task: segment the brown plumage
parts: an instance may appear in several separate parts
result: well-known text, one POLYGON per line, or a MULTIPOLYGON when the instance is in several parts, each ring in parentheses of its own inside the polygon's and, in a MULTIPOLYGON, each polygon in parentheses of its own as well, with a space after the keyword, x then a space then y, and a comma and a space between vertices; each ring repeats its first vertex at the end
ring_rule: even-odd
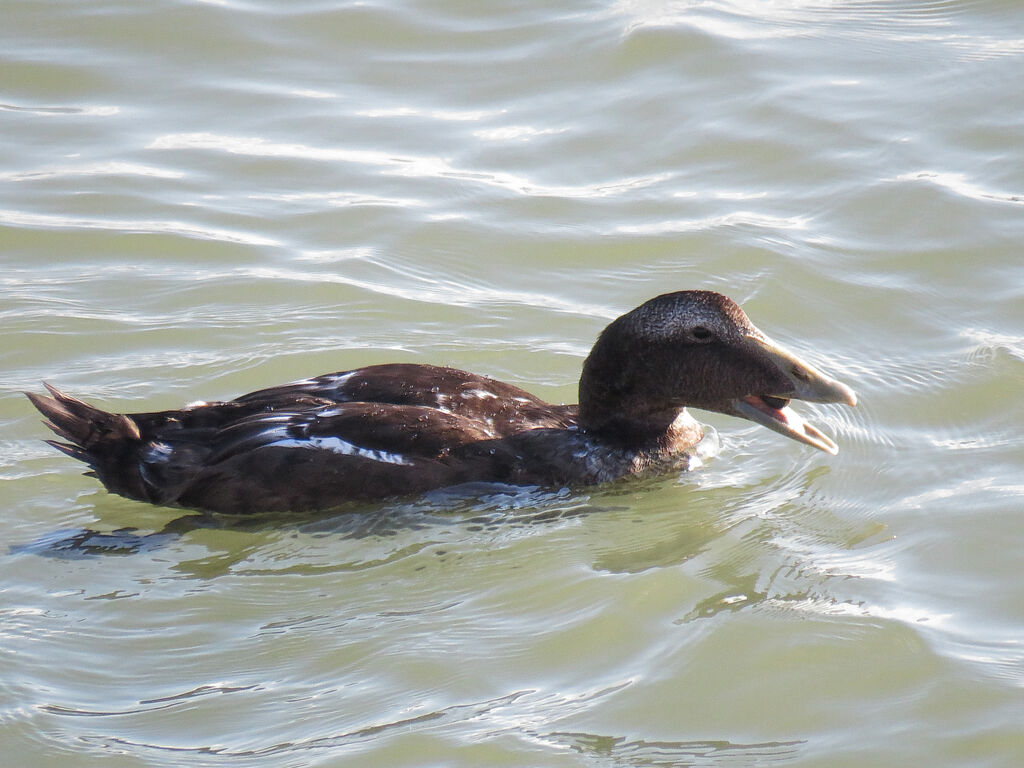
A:
POLYGON ((26 393, 62 441, 47 441, 88 466, 109 491, 141 501, 232 513, 328 509, 346 501, 407 495, 474 481, 555 487, 591 485, 625 476, 684 467, 704 432, 685 406, 727 413, 751 420, 833 454, 836 445, 787 407, 790 398, 856 404, 852 391, 769 341, 730 299, 709 291, 684 291, 656 297, 611 323, 600 336, 582 368, 578 405, 551 405, 512 385, 452 368, 407 364, 380 365, 318 377, 255 392, 227 402, 203 403, 168 412, 109 414, 47 385, 50 397, 26 393))

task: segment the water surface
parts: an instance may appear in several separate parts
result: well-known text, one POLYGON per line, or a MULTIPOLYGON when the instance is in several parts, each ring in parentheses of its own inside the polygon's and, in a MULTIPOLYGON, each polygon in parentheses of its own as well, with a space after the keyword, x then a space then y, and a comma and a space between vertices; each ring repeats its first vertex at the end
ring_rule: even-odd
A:
POLYGON ((1016 766, 1024 763, 1024 257, 1024 8, 999 0, 908 2, 420 2, 68 2, 7 2, 0 60, 0 238, 2 540, 0 560, 0 736, 9 764, 27 766, 460 766, 1016 766), (743 421, 701 413, 721 434, 721 454, 690 474, 573 493, 495 489, 353 508, 325 519, 269 519, 196 528, 175 511, 113 498, 41 440, 47 433, 20 392, 46 380, 111 410, 148 410, 213 399, 330 371, 392 360, 449 364, 505 379, 555 402, 573 401, 581 361, 604 324, 653 295, 684 287, 720 290, 742 303, 758 326, 857 389, 858 409, 801 405, 842 447, 834 459, 743 421))

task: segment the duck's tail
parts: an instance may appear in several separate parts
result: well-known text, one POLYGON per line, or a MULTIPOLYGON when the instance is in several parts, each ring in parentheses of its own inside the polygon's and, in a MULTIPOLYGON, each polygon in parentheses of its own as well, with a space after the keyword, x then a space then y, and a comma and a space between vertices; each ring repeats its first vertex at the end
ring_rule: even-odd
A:
POLYGON ((141 442, 140 429, 130 416, 106 412, 68 395, 49 384, 43 382, 51 397, 24 392, 46 419, 44 424, 65 441, 50 440, 45 441, 67 455, 88 465, 94 471, 87 473, 97 477, 111 491, 139 499, 142 489, 137 471, 129 473, 135 477, 126 477, 123 470, 124 460, 136 454, 141 442))

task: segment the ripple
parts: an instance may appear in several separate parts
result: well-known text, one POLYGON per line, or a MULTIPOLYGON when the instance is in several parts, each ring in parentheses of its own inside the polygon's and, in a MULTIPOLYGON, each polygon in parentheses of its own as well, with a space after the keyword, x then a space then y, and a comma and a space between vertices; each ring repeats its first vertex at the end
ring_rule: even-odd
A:
POLYGON ((511 140, 526 141, 539 136, 563 134, 567 132, 569 128, 537 128, 526 125, 508 125, 503 127, 475 131, 473 135, 477 138, 487 141, 507 141, 511 140))
POLYGON ((370 292, 418 302, 429 302, 460 307, 477 307, 491 305, 524 305, 584 316, 612 319, 618 316, 618 312, 610 307, 575 301, 565 296, 554 296, 537 292, 517 291, 504 287, 483 284, 473 285, 453 280, 440 281, 431 276, 413 277, 411 284, 403 285, 399 281, 402 275, 408 284, 409 270, 397 265, 377 264, 392 273, 389 279, 373 280, 360 279, 346 274, 272 267, 239 268, 226 272, 212 270, 202 274, 202 279, 218 281, 244 277, 305 283, 337 283, 353 286, 370 292))
POLYGON ((689 27, 718 40, 752 41, 822 36, 858 39, 876 50, 890 44, 936 44, 953 51, 963 60, 982 60, 1018 56, 1024 49, 1024 38, 978 32, 967 33, 955 31, 956 19, 969 13, 974 3, 957 0, 933 0, 922 2, 890 2, 883 0, 851 0, 829 3, 818 0, 791 0, 769 3, 752 0, 723 0, 695 3, 690 0, 620 0, 613 6, 613 13, 629 18, 626 34, 653 28, 689 27))
POLYGON ((740 211, 717 216, 687 220, 662 221, 644 225, 622 225, 616 228, 618 232, 626 234, 656 235, 687 232, 704 231, 724 227, 747 227, 764 228, 773 230, 786 229, 801 230, 807 228, 808 219, 804 217, 776 217, 750 212, 740 211))
POLYGON ((216 228, 205 228, 193 222, 116 219, 72 217, 55 214, 36 214, 10 210, 0 210, 0 224, 31 228, 101 230, 120 232, 168 234, 197 239, 237 243, 256 246, 275 246, 282 245, 279 241, 250 233, 216 228))
POLYGON ((433 109, 429 110, 404 106, 399 107, 355 110, 355 114, 363 117, 380 118, 403 118, 408 117, 425 118, 435 120, 461 122, 475 122, 505 114, 505 110, 476 110, 462 111, 442 109, 433 109))
POLYGON ((672 174, 640 175, 585 185, 544 185, 525 176, 508 172, 465 169, 452 166, 447 160, 433 155, 401 155, 385 151, 279 143, 257 137, 236 136, 207 133, 167 134, 154 140, 146 148, 161 150, 191 150, 216 151, 234 154, 360 164, 384 169, 382 173, 404 177, 440 179, 490 186, 520 195, 531 197, 599 198, 619 196, 666 181, 672 174))
POLYGON ((320 210, 324 204, 334 207, 365 206, 385 206, 398 207, 406 210, 426 205, 423 201, 413 198, 384 197, 357 193, 343 192, 315 193, 309 192, 297 192, 293 193, 255 193, 248 195, 249 199, 288 203, 307 202, 313 210, 320 210))
POLYGON ((534 692, 526 690, 479 702, 452 705, 440 709, 387 722, 373 723, 348 732, 247 748, 232 748, 209 745, 186 745, 138 741, 125 738, 97 737, 82 737, 89 741, 107 742, 143 750, 165 751, 182 754, 215 754, 222 757, 254 757, 277 756, 352 747, 359 744, 384 739, 398 734, 472 723, 487 724, 488 718, 534 692))
POLYGON ((82 116, 105 117, 116 115, 120 113, 120 108, 115 106, 42 106, 26 107, 0 103, 0 111, 22 112, 42 116, 82 116))
POLYGON ((134 163, 114 162, 52 166, 28 171, 12 171, 0 173, 0 180, 15 181, 34 181, 43 179, 70 178, 82 176, 138 176, 162 179, 181 179, 185 174, 181 172, 134 163))
POLYGON ((967 328, 960 332, 960 336, 971 341, 973 345, 966 356, 969 363, 988 366, 997 361, 1002 354, 1008 354, 1018 362, 1024 362, 1024 336, 991 331, 984 329, 967 328))
POLYGON ((49 704, 38 707, 43 711, 62 716, 95 718, 112 717, 118 718, 169 709, 189 700, 214 694, 229 694, 257 689, 257 685, 234 686, 224 683, 206 684, 182 693, 174 694, 157 698, 139 701, 139 706, 116 710, 93 710, 49 704))
POLYGON ((713 37, 737 40, 749 40, 792 37, 801 33, 787 26, 752 23, 749 14, 755 21, 765 19, 765 11, 778 14, 781 4, 759 4, 755 7, 744 8, 740 3, 695 3, 690 0, 671 0, 667 3, 656 0, 618 0, 613 7, 613 11, 630 19, 625 32, 631 34, 643 29, 685 26, 695 28, 713 37))
POLYGON ((631 740, 624 737, 605 736, 589 733, 553 732, 540 737, 558 746, 567 746, 576 752, 602 761, 611 760, 616 765, 657 766, 685 766, 721 763, 727 765, 736 762, 753 765, 790 761, 799 754, 802 741, 750 743, 738 743, 722 740, 688 742, 631 740))
POLYGON ((922 182, 944 189, 967 199, 982 201, 992 201, 1016 204, 1024 204, 1024 194, 1007 193, 988 190, 975 183, 968 181, 965 174, 957 173, 945 173, 934 171, 918 171, 899 175, 886 181, 907 182, 922 182))

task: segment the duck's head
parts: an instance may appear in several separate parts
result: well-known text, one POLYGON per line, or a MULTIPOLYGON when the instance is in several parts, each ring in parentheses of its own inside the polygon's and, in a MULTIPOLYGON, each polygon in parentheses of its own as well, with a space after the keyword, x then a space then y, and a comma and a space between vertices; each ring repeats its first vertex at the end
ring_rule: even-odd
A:
POLYGON ((709 291, 684 291, 660 295, 612 322, 601 334, 584 365, 580 383, 580 426, 594 433, 634 441, 663 435, 686 406, 742 417, 833 455, 839 450, 834 442, 789 407, 790 400, 856 405, 855 392, 772 341, 753 324, 737 304, 723 295, 709 291))

